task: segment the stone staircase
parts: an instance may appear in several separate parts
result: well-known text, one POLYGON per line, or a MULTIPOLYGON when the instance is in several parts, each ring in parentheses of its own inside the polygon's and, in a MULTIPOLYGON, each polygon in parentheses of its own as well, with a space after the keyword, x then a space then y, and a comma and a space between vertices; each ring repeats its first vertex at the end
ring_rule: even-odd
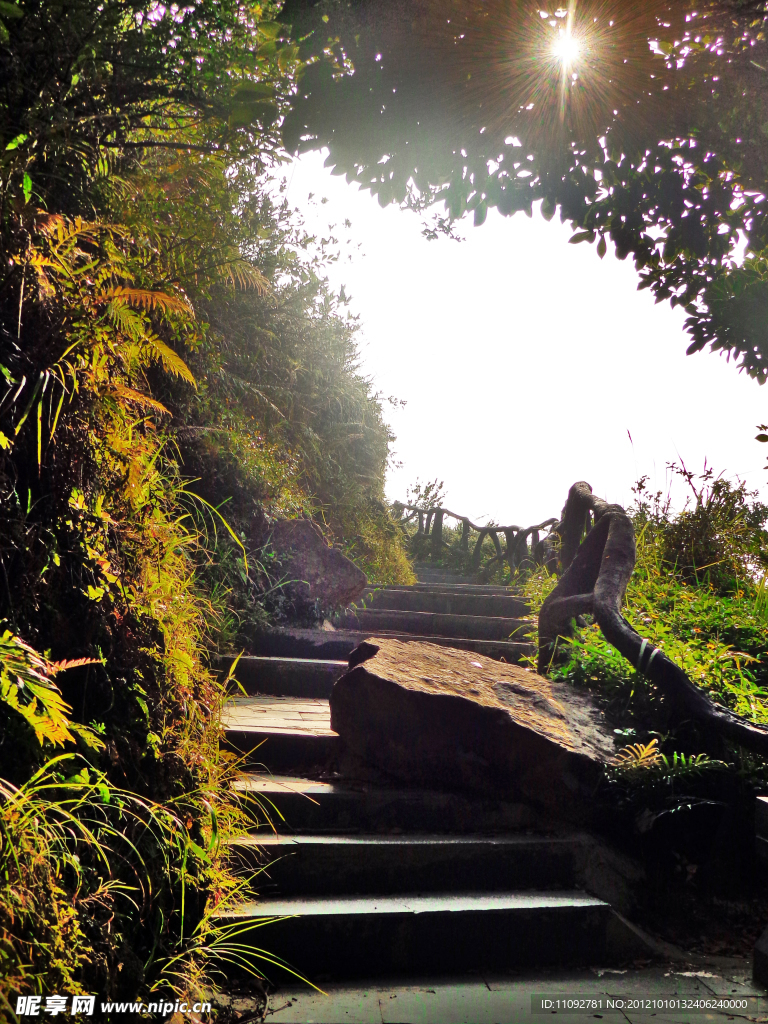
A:
POLYGON ((390 782, 346 760, 339 736, 331 730, 328 698, 335 679, 345 671, 347 654, 366 636, 387 634, 477 650, 479 644, 512 662, 530 648, 528 642, 509 639, 531 627, 524 600, 509 590, 434 579, 409 587, 389 587, 371 592, 360 606, 342 615, 336 631, 284 631, 288 634, 321 633, 310 641, 300 635, 291 655, 287 636, 282 656, 275 655, 274 635, 262 641, 263 650, 238 662, 236 675, 247 695, 232 698, 225 715, 228 742, 249 755, 253 770, 236 784, 274 810, 275 833, 262 827, 234 849, 246 863, 256 847, 268 858, 258 902, 241 905, 231 919, 244 926, 239 941, 265 948, 311 980, 428 972, 443 974, 476 969, 589 965, 606 959, 611 907, 583 889, 590 838, 542 821, 525 805, 409 787, 390 782), (257 925, 265 918, 279 918, 264 931, 257 925))
POLYGON ((346 660, 351 651, 372 634, 406 640, 418 639, 474 651, 492 658, 502 658, 513 663, 533 649, 526 638, 532 627, 525 601, 507 588, 466 584, 436 582, 432 576, 429 582, 421 582, 413 586, 393 586, 372 590, 353 606, 326 623, 324 629, 275 629, 256 637, 254 649, 262 656, 319 660, 346 660))

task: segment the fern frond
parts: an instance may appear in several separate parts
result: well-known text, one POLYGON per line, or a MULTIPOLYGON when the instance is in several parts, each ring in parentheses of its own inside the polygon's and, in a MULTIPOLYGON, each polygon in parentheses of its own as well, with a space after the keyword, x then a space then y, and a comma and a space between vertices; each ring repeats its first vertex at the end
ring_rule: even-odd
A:
POLYGON ((662 755, 658 748, 658 738, 653 738, 649 743, 644 745, 640 743, 632 744, 620 750, 610 762, 613 766, 628 769, 640 767, 651 767, 663 763, 662 755))
POLYGON ((149 396, 117 382, 114 386, 113 391, 118 400, 135 404, 143 408, 153 409, 165 415, 171 415, 170 411, 161 403, 155 399, 149 396))
POLYGON ((266 294, 271 290, 269 282, 263 274, 255 267, 243 260, 238 259, 231 264, 229 268, 232 280, 243 288, 252 287, 261 295, 266 294))
POLYGON ((81 735, 93 747, 103 746, 103 742, 90 730, 69 720, 70 710, 51 678, 59 672, 73 667, 99 663, 99 659, 86 658, 65 662, 51 663, 24 641, 6 629, 0 637, 0 699, 26 719, 41 744, 45 741, 60 745, 66 742, 74 742, 75 734, 81 735))
POLYGON ((36 227, 43 235, 49 237, 57 233, 58 230, 64 227, 65 223, 64 217, 58 214, 46 214, 45 216, 37 220, 36 227))
POLYGON ((47 666, 47 672, 49 676, 53 677, 60 672, 73 668, 82 667, 93 664, 100 664, 99 659, 89 658, 80 658, 78 659, 72 659, 55 662, 49 662, 47 666))
POLYGON ((27 265, 34 268, 41 268, 43 267, 56 268, 57 264, 43 256, 43 255, 34 249, 26 261, 27 265))
POLYGON ((107 308, 107 315, 116 327, 135 342, 140 343, 145 335, 146 327, 145 323, 139 314, 128 306, 118 302, 111 302, 107 308))
POLYGON ((98 301, 107 301, 113 304, 123 304, 148 309, 159 309, 165 312, 179 312, 190 314, 192 310, 188 300, 178 295, 171 295, 162 291, 131 288, 123 286, 117 286, 95 296, 98 301))
POLYGON ((149 332, 144 339, 144 348, 151 350, 157 360, 161 362, 167 371, 181 378, 196 387, 196 381, 188 366, 178 354, 153 333, 149 332))

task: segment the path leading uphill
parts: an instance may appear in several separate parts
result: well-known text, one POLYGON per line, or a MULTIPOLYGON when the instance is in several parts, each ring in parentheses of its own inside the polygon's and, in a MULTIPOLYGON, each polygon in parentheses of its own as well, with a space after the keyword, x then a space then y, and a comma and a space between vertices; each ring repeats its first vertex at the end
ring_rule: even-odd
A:
MULTIPOLYGON (((358 977, 380 987, 393 977, 437 978, 432 987, 471 972, 578 970, 649 950, 588 884, 594 879, 595 839, 542 820, 526 805, 391 784, 371 772, 350 770, 339 736, 330 728, 329 696, 334 682, 346 669, 346 657, 362 640, 373 635, 425 640, 467 649, 512 662, 533 649, 526 637, 532 626, 526 602, 511 589, 468 584, 433 572, 414 586, 380 588, 336 620, 334 630, 284 630, 262 638, 258 654, 240 659, 236 674, 247 695, 232 698, 225 716, 227 741, 259 762, 236 784, 276 807, 282 817, 274 834, 262 828, 240 847, 259 846, 270 862, 256 903, 242 904, 232 919, 244 923, 268 917, 285 918, 247 934, 246 939, 284 959, 313 982, 342 984, 358 977)), ((412 1017, 372 1016, 364 1016, 321 1019, 407 1020, 412 1017)), ((274 1019, 300 1020, 284 1008, 274 1019)), ((273 980, 285 983, 287 977, 273 970, 273 980)))

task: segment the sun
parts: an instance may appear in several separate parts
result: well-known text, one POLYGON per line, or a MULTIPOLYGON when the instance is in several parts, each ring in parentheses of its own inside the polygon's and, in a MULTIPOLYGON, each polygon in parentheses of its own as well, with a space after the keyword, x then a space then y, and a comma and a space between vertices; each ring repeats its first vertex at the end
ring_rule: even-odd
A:
POLYGON ((579 41, 568 31, 561 30, 553 44, 552 49, 553 54, 559 59, 564 66, 569 66, 575 63, 580 55, 581 49, 579 41))

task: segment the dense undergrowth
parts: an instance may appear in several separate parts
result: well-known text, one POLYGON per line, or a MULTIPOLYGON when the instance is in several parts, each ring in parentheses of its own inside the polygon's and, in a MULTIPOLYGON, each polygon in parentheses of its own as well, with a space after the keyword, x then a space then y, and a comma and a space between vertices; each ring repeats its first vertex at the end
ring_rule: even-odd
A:
POLYGON ((302 70, 294 47, 283 38, 275 5, 202 0, 179 10, 137 1, 0 4, 0 225, 3 268, 0 285, 0 776, 0 1016, 11 1020, 16 995, 89 992, 136 1000, 163 989, 184 996, 201 994, 219 962, 243 957, 235 935, 217 925, 215 914, 250 883, 233 877, 225 858, 225 842, 265 810, 235 803, 228 789, 235 762, 220 750, 219 712, 227 689, 208 665, 211 651, 244 647, 251 628, 280 612, 281 572, 268 535, 272 518, 311 515, 376 581, 410 580, 402 539, 382 499, 390 439, 378 399, 356 367, 355 322, 325 284, 320 260, 268 177, 280 151, 279 118, 302 70))

